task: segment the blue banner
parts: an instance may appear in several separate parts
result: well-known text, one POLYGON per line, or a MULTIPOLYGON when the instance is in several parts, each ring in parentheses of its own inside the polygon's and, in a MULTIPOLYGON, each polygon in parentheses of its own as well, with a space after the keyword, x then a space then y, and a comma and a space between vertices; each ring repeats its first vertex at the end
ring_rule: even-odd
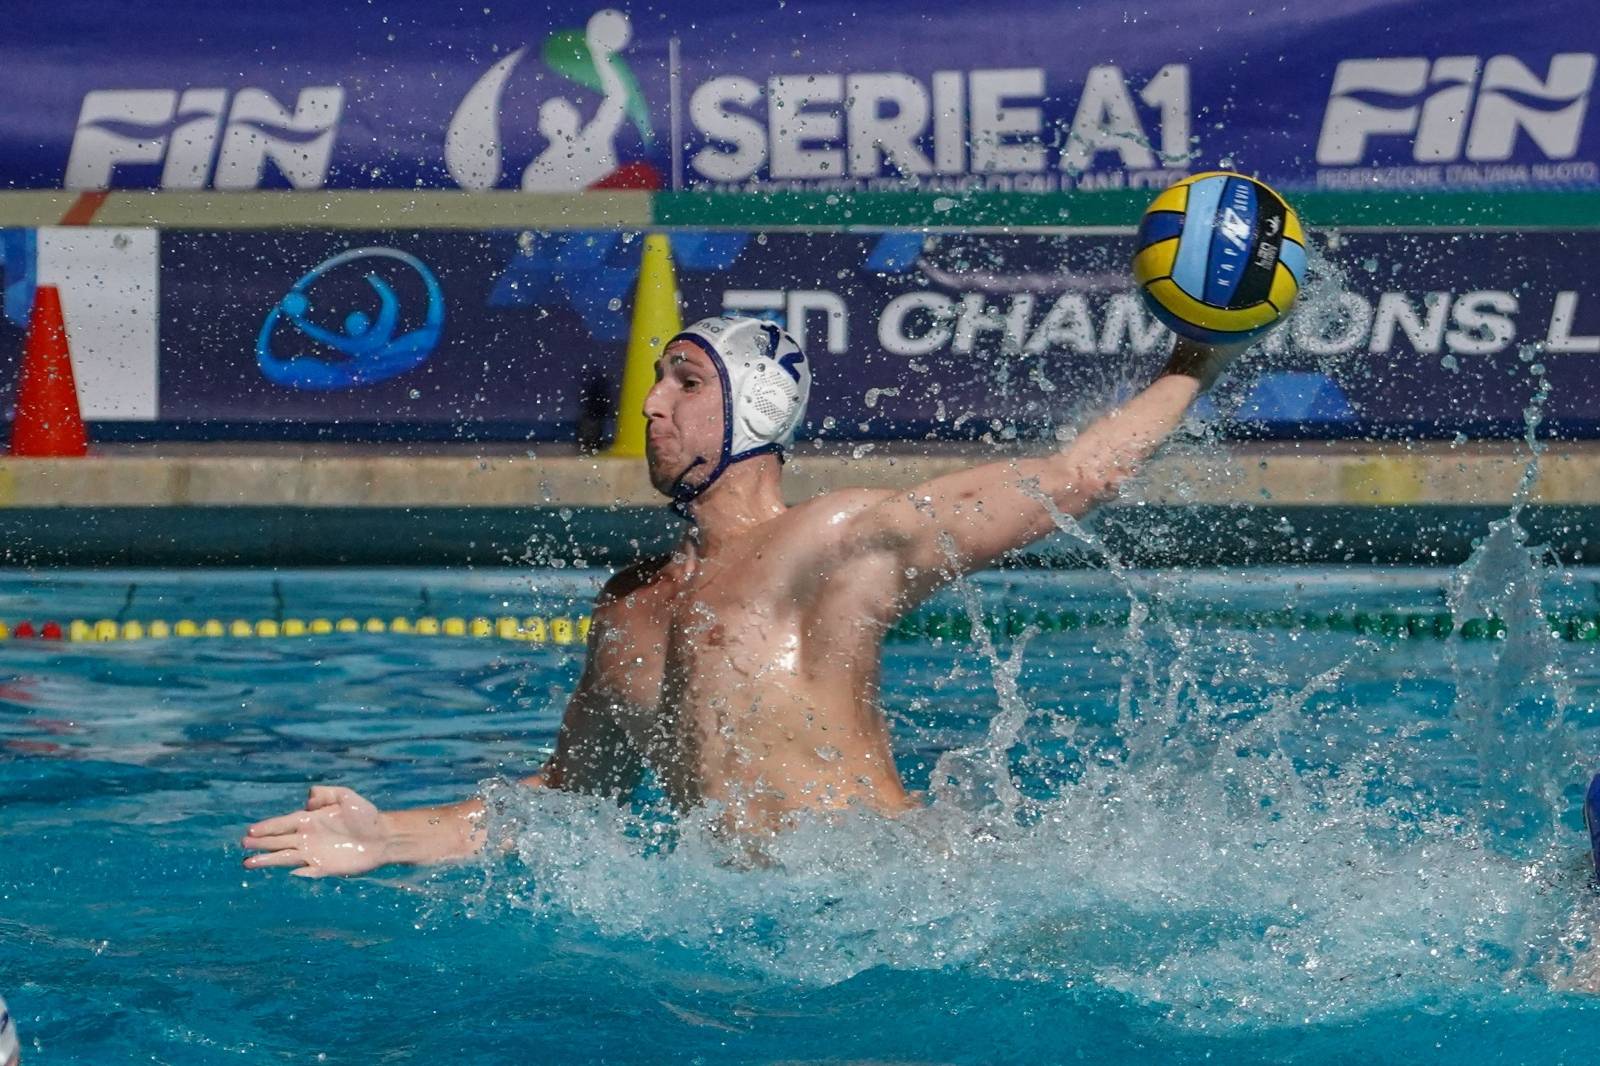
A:
MULTIPOLYGON (((638 234, 426 231, 317 234, 167 231, 159 248, 159 406, 153 430, 214 435, 251 427, 286 436, 416 434, 556 440, 603 432, 620 380, 642 243, 638 234)), ((729 311, 779 319, 802 341, 816 373, 805 436, 837 439, 1037 437, 1151 378, 1170 348, 1171 336, 1149 313, 1127 275, 1132 235, 851 233, 705 231, 670 236, 686 320, 729 311)), ((1316 241, 1308 286, 1287 323, 1267 336, 1207 403, 1228 434, 1288 437, 1522 435, 1527 404, 1548 382, 1543 431, 1593 436, 1600 426, 1600 231, 1570 233, 1350 233, 1316 241)))
POLYGON ((1093 0, 1069 7, 1012 0, 928 4, 737 0, 711 5, 675 0, 610 9, 591 4, 452 5, 406 0, 378 4, 291 0, 261 6, 182 0, 138 13, 106 0, 13 4, 0 37, 0 188, 79 189, 438 188, 570 191, 588 188, 1038 190, 1161 186, 1198 169, 1237 168, 1286 188, 1455 188, 1600 186, 1600 109, 1592 106, 1600 32, 1590 0, 1548 0, 1537 8, 1486 0, 1326 0, 1315 5, 1262 5, 1252 0, 1202 0, 1135 17, 1121 0, 1093 0))
POLYGON ((622 315, 611 309, 631 300, 632 269, 611 268, 609 283, 601 264, 613 254, 637 263, 638 241, 616 233, 584 234, 593 244, 564 260, 585 285, 559 301, 548 287, 537 292, 516 269, 529 250, 552 238, 506 232, 332 233, 166 231, 162 236, 160 264, 159 420, 214 433, 216 424, 296 427, 308 435, 343 426, 355 434, 385 436, 406 428, 434 427, 433 435, 571 438, 584 397, 606 388, 619 369, 622 315))

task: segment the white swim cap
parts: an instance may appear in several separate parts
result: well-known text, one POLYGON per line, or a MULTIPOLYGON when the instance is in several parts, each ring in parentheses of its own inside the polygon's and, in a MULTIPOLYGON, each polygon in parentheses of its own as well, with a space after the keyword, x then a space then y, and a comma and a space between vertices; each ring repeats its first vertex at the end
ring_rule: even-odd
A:
POLYGON ((16 1030, 3 999, 0 999, 0 1066, 14 1066, 19 1060, 20 1054, 19 1041, 16 1030))
MULTIPOLYGON (((775 453, 782 459, 805 415, 811 384, 810 367, 798 343, 784 329, 769 321, 749 317, 725 315, 705 318, 690 326, 667 342, 689 341, 704 352, 718 370, 723 389, 724 424, 721 454, 710 475, 698 485, 684 485, 681 474, 671 493, 676 501, 684 504, 704 492, 730 464, 757 455, 775 453)), ((689 469, 706 461, 701 456, 689 469)))

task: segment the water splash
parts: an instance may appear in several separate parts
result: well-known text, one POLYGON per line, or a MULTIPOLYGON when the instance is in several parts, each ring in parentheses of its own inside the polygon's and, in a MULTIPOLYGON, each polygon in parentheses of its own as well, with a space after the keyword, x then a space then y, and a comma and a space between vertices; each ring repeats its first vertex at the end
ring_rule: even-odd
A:
POLYGON ((1600 914, 1560 825, 1563 781, 1574 780, 1576 741, 1560 713, 1569 687, 1539 599, 1551 569, 1516 522, 1537 481, 1537 405, 1529 417, 1530 460, 1511 509, 1441 592, 1462 620, 1475 614, 1504 620, 1506 640, 1485 644, 1445 643, 1397 665, 1394 649, 1370 638, 1178 625, 1182 578, 1155 579, 1129 571, 1091 530, 1050 506, 1059 529, 1103 559, 1105 576, 1128 603, 1128 625, 1115 647, 1094 649, 1117 670, 1105 717, 1080 695, 1029 695, 1028 671, 1068 636, 1025 633, 1007 650, 986 632, 981 582, 956 588, 996 695, 979 728, 942 748, 932 774, 932 805, 894 820, 862 810, 807 816, 753 854, 716 833, 714 810, 673 819, 599 799, 491 783, 492 838, 515 857, 486 863, 484 899, 573 935, 675 945, 716 979, 832 985, 874 968, 957 970, 1117 993, 1195 1027, 1304 1023, 1397 1009, 1448 1010, 1482 996, 1544 996, 1600 978, 1592 943, 1600 914), (1041 797, 1019 779, 1019 761, 1069 748, 1068 771, 1041 797), (1431 692, 1455 684, 1438 712, 1401 698, 1415 689, 1431 692))
POLYGON ((1573 702, 1573 688, 1560 665, 1560 645, 1541 604, 1543 592, 1553 561, 1547 549, 1529 546, 1520 519, 1538 481, 1543 446, 1537 435, 1550 383, 1540 374, 1538 391, 1524 412, 1529 457, 1515 489, 1508 514, 1494 522, 1452 579, 1447 603, 1458 624, 1478 618, 1494 626, 1501 639, 1480 644, 1451 641, 1446 649, 1455 687, 1456 729, 1469 743, 1477 763, 1476 783, 1484 822, 1502 843, 1530 856, 1556 847, 1562 818, 1572 807, 1565 794, 1582 773, 1577 740, 1565 719, 1564 709, 1573 702))
MULTIPOLYGON (((1039 631, 1030 625, 1015 639, 1010 657, 1001 654, 985 626, 981 596, 971 584, 963 581, 955 585, 970 622, 977 650, 988 663, 1000 707, 980 741, 944 752, 939 758, 931 775, 930 792, 935 802, 953 806, 986 823, 986 832, 1003 831, 1003 827, 1014 827, 1024 800, 1011 771, 1011 752, 1032 712, 1018 690, 1018 679, 1028 644, 1039 631)), ((942 546, 951 569, 958 569, 957 550, 948 536, 942 546)))
MULTIPOLYGON (((1129 693, 1129 710, 1096 723, 1065 703, 1028 696, 1025 656, 1015 647, 987 646, 1001 709, 968 741, 948 747, 964 754, 954 774, 984 787, 939 791, 931 806, 895 820, 859 810, 801 818, 794 830, 762 843, 759 861, 715 832, 715 811, 674 819, 596 798, 492 784, 493 837, 514 855, 486 863, 484 900, 583 943, 669 945, 706 970, 706 980, 828 986, 875 968, 957 970, 1125 996, 1191 1026, 1295 1024, 1399 1007, 1458 1004, 1485 991, 1542 996, 1550 983, 1580 980, 1595 916, 1575 864, 1512 855, 1478 816, 1411 776, 1446 771, 1456 745, 1438 726, 1364 695, 1392 661, 1365 639, 1296 659, 1302 675, 1282 663, 1281 635, 1206 630, 1178 631, 1182 645, 1143 636, 1151 661, 1129 693), (1059 742, 1052 722, 1077 714, 1078 770, 1044 799, 1013 794, 1016 757, 1059 742), (1420 760, 1422 745, 1442 750, 1420 760)), ((1053 634, 1026 643, 1028 661, 1052 654, 1053 634)))

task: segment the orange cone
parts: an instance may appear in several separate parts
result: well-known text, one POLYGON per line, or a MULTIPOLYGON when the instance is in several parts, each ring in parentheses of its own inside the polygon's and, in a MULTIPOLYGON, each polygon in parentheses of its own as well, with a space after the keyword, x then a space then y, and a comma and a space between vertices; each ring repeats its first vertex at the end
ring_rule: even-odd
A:
POLYGON ((15 417, 12 426, 10 451, 13 456, 44 457, 84 456, 87 452, 87 437, 78 401, 59 293, 55 286, 41 286, 36 289, 18 382, 15 417))

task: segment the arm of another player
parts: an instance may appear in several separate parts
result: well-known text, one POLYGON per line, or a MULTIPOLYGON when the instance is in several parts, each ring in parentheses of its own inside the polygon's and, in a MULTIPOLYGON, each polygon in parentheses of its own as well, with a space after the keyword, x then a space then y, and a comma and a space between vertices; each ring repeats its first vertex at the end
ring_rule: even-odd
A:
MULTIPOLYGON (((477 797, 451 804, 384 812, 352 789, 334 786, 313 786, 303 809, 251 825, 241 844, 256 853, 243 860, 246 868, 291 867, 294 876, 311 877, 361 874, 388 864, 430 864, 468 857, 482 849, 487 838, 484 802, 477 797)), ((608 695, 606 660, 611 656, 606 592, 592 615, 585 670, 564 714, 555 752, 538 773, 522 780, 523 785, 621 794, 630 791, 642 772, 642 762, 618 719, 622 705, 608 695)))
POLYGON ((990 463, 936 478, 907 491, 892 493, 854 518, 855 532, 871 545, 892 552, 902 570, 908 601, 916 601, 955 576, 987 567, 1005 553, 1033 542, 1057 529, 1046 500, 1063 514, 1080 518, 1096 504, 1115 496, 1123 483, 1181 421, 1190 404, 1243 348, 1212 348, 1180 339, 1165 369, 1149 387, 1122 406, 1098 418, 1055 455, 990 463))

